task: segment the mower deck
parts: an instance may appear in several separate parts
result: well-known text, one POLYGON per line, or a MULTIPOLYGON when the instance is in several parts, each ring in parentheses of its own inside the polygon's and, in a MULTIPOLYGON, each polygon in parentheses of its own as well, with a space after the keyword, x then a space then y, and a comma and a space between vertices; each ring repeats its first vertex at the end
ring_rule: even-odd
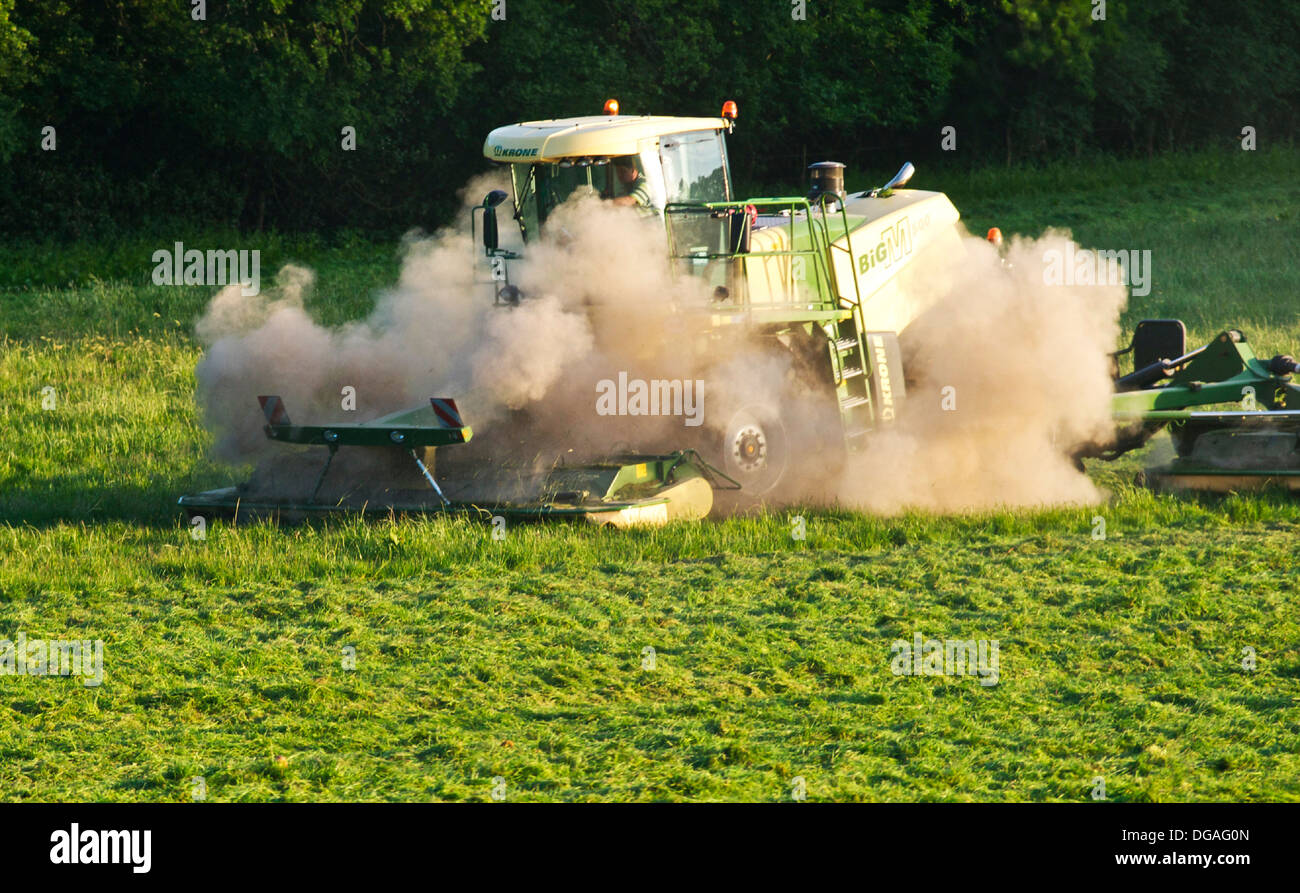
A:
POLYGON ((1291 356, 1277 355, 1266 361, 1255 355, 1242 331, 1226 330, 1204 347, 1186 352, 1184 325, 1178 320, 1145 320, 1139 323, 1130 347, 1119 353, 1133 352, 1135 372, 1117 378, 1112 410, 1119 432, 1115 449, 1101 454, 1110 460, 1145 443, 1156 431, 1167 430, 1177 455, 1169 464, 1144 472, 1146 485, 1158 490, 1227 492, 1278 487, 1300 492, 1300 409, 1300 390, 1291 380, 1300 367, 1291 356), (1235 405, 1242 408, 1211 409, 1235 405))
POLYGON ((178 503, 188 514, 231 519, 294 522, 340 514, 371 516, 458 515, 487 521, 499 516, 514 521, 577 519, 611 527, 658 526, 674 520, 697 520, 707 516, 713 505, 711 469, 691 451, 662 455, 624 456, 612 461, 580 466, 560 466, 543 473, 499 471, 469 479, 445 479, 431 489, 365 489, 331 494, 329 501, 304 498, 275 498, 250 483, 182 497, 178 503))
POLYGON ((1217 469, 1198 473, 1166 467, 1145 472, 1145 483, 1155 491, 1173 493, 1191 491, 1224 493, 1273 488, 1282 488, 1292 491, 1300 491, 1300 475, 1295 472, 1247 471, 1228 473, 1217 469))
POLYGON ((1166 466, 1148 471, 1146 480, 1155 488, 1168 491, 1191 490, 1222 492, 1280 487, 1300 491, 1300 411, 1247 412, 1230 411, 1169 413, 1180 455, 1166 466))

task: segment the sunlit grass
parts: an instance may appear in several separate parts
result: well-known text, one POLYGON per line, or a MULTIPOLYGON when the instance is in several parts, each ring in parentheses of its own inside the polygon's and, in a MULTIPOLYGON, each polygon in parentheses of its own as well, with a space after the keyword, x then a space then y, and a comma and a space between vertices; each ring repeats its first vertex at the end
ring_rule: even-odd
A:
MULTIPOLYGON (((1300 800, 1300 623, 1294 573, 1300 503, 1281 493, 1173 498, 1133 485, 1143 456, 1089 466, 1108 496, 1102 505, 941 517, 918 513, 883 519, 847 510, 812 509, 614 534, 578 524, 511 527, 503 541, 466 519, 340 520, 300 527, 213 524, 199 540, 174 505, 180 494, 236 481, 243 472, 212 464, 192 394, 198 350, 190 332, 211 290, 154 287, 128 247, 40 248, 0 304, 0 635, 104 640, 105 684, 91 689, 72 679, 0 676, 0 798, 186 800, 198 775, 212 800, 487 799, 498 775, 510 800, 788 799, 796 775, 812 800, 1085 800, 1100 775, 1112 800, 1300 800), (894 677, 889 644, 913 635, 999 640, 1002 678, 990 688, 971 678, 894 677), (62 285, 64 267, 96 265, 120 271, 62 285), (792 537, 794 514, 806 518, 806 540, 792 537), (42 408, 42 388, 54 387, 55 406, 42 408)), ((1036 234, 1049 224, 1068 225, 1086 245, 1152 250, 1155 286, 1125 317, 1183 315, 1195 341, 1238 325, 1262 353, 1296 352, 1300 186, 1293 154, 1244 160, 1103 164, 1069 170, 986 172, 945 184, 973 226, 1036 234)), ((319 270, 312 306, 329 322, 363 315, 397 270, 394 244, 272 243, 267 248, 319 270)))

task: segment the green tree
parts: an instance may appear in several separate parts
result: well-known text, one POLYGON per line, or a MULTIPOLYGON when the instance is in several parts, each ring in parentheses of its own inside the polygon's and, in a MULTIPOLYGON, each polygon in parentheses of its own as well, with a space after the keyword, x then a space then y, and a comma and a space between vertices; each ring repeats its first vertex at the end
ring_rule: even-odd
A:
POLYGON ((28 126, 47 119, 59 126, 61 137, 57 159, 27 153, 25 177, 50 202, 70 185, 89 204, 110 205, 117 183, 131 183, 141 195, 139 210, 174 200, 178 213, 215 208, 219 217, 259 227, 268 216, 306 226, 332 222, 373 222, 367 211, 391 212, 394 195, 405 194, 413 181, 434 185, 447 159, 419 139, 442 134, 460 86, 473 74, 464 48, 484 38, 491 4, 488 0, 237 0, 207 4, 207 20, 195 21, 189 0, 42 0, 17 4, 14 17, 33 33, 38 51, 21 97, 28 126), (357 152, 342 151, 342 127, 355 127, 357 152))
POLYGON ((731 98, 741 106, 732 163, 742 180, 801 177, 806 148, 852 161, 870 135, 883 129, 911 127, 943 106, 958 59, 954 44, 955 23, 944 0, 874 3, 845 0, 808 0, 802 20, 794 18, 795 6, 782 0, 742 5, 721 0, 609 0, 605 2, 558 2, 554 0, 511 0, 507 21, 491 25, 488 43, 473 52, 484 70, 475 105, 497 113, 489 125, 539 118, 599 112, 606 97, 618 97, 624 114, 718 115, 722 102, 731 98))
POLYGON ((19 118, 21 108, 17 93, 29 78, 32 63, 31 54, 32 35, 13 20, 13 0, 0 0, 0 162, 5 162, 13 155, 23 137, 23 130, 19 118))

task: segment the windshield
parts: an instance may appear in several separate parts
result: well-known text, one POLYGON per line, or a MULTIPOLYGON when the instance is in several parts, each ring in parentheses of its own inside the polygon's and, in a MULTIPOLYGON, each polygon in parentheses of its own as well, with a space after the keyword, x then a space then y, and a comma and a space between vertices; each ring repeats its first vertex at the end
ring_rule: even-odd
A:
POLYGON ((661 214, 665 202, 697 204, 730 200, 731 193, 725 143, 722 131, 706 130, 665 135, 658 139, 658 159, 648 150, 638 154, 576 157, 556 162, 511 165, 516 204, 516 217, 526 242, 533 240, 554 210, 581 189, 589 189, 603 198, 619 204, 635 205, 643 215, 661 214))
MULTIPOLYGON (((628 194, 629 188, 615 173, 615 167, 605 157, 585 164, 572 162, 512 165, 515 193, 518 198, 516 215, 527 239, 536 234, 539 227, 557 207, 581 189, 590 189, 604 198, 616 198, 628 194)), ((642 174, 641 163, 632 156, 628 156, 638 173, 642 174)))
POLYGON ((659 144, 668 203, 727 201, 729 196, 725 147, 721 131, 700 131, 664 136, 659 144))

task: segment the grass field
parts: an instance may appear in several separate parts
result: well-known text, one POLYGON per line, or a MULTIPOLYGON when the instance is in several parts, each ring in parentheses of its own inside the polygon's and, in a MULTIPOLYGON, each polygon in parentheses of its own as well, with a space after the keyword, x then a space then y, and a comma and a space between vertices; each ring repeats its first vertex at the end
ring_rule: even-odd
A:
MULTIPOLYGON (((0 638, 103 639, 104 683, 0 674, 0 798, 14 800, 191 800, 199 776, 210 800, 538 800, 790 800, 801 779, 809 800, 1089 800, 1100 775, 1109 800, 1300 800, 1300 602, 1294 574, 1300 503, 1280 494, 1179 498, 1153 495, 1130 482, 1143 456, 1089 468, 1111 494, 1105 506, 945 517, 806 510, 807 539, 793 539, 790 513, 616 534, 573 525, 513 528, 502 542, 467 521, 354 522, 295 528, 215 525, 198 541, 175 511, 175 497, 240 476, 209 461, 193 401, 194 323, 212 290, 148 285, 149 252, 173 236, 100 245, 5 245, 0 261, 0 638), (998 639, 1001 679, 893 676, 890 644, 918 632, 933 638, 998 639), (56 408, 41 409, 45 386, 56 388, 56 408), (1106 519, 1106 539, 1093 539, 1096 515, 1106 519), (1243 668, 1243 649, 1254 649, 1256 669, 1243 668)), ((1281 151, 1065 166, 1045 170, 918 176, 915 186, 947 190, 976 232, 996 223, 1008 234, 1068 226, 1085 245, 1152 250, 1155 287, 1125 317, 1182 316, 1197 344, 1227 326, 1243 327, 1262 354, 1299 351, 1300 152, 1281 151)), ((398 266, 393 242, 272 236, 238 243, 263 249, 263 277, 290 258, 319 271, 313 309, 331 323, 362 315, 398 266)))

